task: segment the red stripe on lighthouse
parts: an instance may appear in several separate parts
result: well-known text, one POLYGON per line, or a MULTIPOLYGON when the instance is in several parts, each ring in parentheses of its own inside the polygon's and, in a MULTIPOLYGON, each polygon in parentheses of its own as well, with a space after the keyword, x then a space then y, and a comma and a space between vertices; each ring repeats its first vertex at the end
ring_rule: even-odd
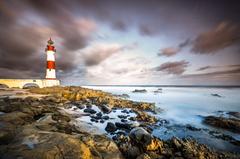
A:
POLYGON ((48 51, 55 51, 55 47, 50 45, 48 45, 47 48, 48 51))
POLYGON ((55 69, 55 61, 47 61, 47 69, 55 69))

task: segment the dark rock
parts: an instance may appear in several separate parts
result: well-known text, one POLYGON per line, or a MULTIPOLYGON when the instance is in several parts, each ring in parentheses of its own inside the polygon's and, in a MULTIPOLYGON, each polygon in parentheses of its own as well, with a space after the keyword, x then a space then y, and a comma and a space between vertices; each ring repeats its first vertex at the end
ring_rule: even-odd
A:
POLYGON ((114 123, 110 122, 108 122, 106 128, 104 129, 108 132, 114 132, 118 129, 117 128, 114 123))
POLYGON ((103 105, 99 107, 101 108, 99 109, 101 109, 103 113, 110 113, 111 112, 111 108, 107 107, 109 106, 103 105))
POLYGON ((95 114, 96 112, 96 111, 90 108, 87 108, 85 109, 84 110, 85 113, 95 114))
POLYGON ((188 124, 187 123, 186 128, 192 131, 200 131, 202 129, 194 127, 188 124))
POLYGON ((86 106, 88 108, 92 108, 92 105, 89 103, 87 103, 86 106))
POLYGON ((118 115, 118 118, 123 119, 127 119, 127 116, 123 115, 118 115))
POLYGON ((91 115, 90 117, 97 120, 102 119, 101 116, 97 116, 91 115))
POLYGON ((130 112, 126 109, 125 109, 120 112, 125 113, 129 114, 128 113, 130 112))
POLYGON ((102 119, 107 120, 110 118, 109 116, 105 115, 106 116, 102 116, 102 119))
POLYGON ((100 120, 100 123, 104 123, 104 120, 100 120))
POLYGON ((80 109, 84 109, 85 107, 85 106, 80 104, 76 105, 74 104, 76 107, 80 109))
POLYGON ((129 117, 128 119, 132 121, 136 121, 137 120, 136 117, 129 117))
POLYGON ((124 123, 116 122, 115 124, 117 128, 121 129, 130 130, 131 130, 131 125, 126 123, 124 123))
POLYGON ((221 98, 222 96, 218 94, 211 94, 212 96, 221 98))
POLYGON ((102 113, 100 112, 99 112, 95 114, 97 115, 95 116, 102 117, 102 113))
POLYGON ((216 127, 225 129, 233 132, 240 133, 240 120, 233 118, 227 118, 219 117, 211 116, 207 116, 206 118, 205 116, 204 123, 215 127, 216 127))
POLYGON ((130 136, 130 138, 139 143, 146 143, 146 144, 150 143, 153 137, 152 136, 152 135, 147 132, 144 128, 140 127, 135 127, 137 128, 132 129, 129 136, 130 136))
POLYGON ((131 92, 135 93, 146 93, 148 91, 145 89, 135 89, 135 90, 131 92))
POLYGON ((124 123, 128 121, 125 119, 121 119, 121 123, 122 122, 124 123))
POLYGON ((229 112, 226 114, 228 114, 237 118, 240 118, 240 112, 229 112))

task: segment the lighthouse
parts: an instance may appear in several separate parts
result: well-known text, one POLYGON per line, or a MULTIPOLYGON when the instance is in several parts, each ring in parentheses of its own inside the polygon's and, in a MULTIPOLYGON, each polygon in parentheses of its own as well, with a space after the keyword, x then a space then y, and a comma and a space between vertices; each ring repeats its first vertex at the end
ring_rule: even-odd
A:
POLYGON ((18 87, 20 88, 39 87, 41 88, 46 87, 59 86, 61 81, 56 78, 55 61, 55 56, 56 50, 53 44, 55 43, 50 38, 48 41, 47 47, 46 47, 45 51, 47 55, 47 57, 46 74, 45 79, 35 79, 37 78, 29 79, 0 79, 0 84, 2 84, 7 86, 10 88, 18 87))
POLYGON ((55 56, 56 50, 54 46, 54 43, 51 38, 48 41, 47 48, 45 50, 47 55, 46 76, 45 78, 49 80, 54 80, 56 79, 56 75, 55 60, 55 56))

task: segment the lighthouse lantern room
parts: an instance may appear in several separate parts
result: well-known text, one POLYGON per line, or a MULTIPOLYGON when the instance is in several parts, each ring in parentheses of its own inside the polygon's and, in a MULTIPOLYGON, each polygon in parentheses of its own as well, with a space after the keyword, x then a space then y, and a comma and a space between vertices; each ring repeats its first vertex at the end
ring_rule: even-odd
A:
POLYGON ((55 80, 56 78, 55 62, 55 56, 56 50, 53 44, 54 44, 54 43, 51 38, 48 41, 47 47, 45 51, 46 51, 47 57, 47 61, 46 76, 45 78, 47 79, 51 79, 55 80))

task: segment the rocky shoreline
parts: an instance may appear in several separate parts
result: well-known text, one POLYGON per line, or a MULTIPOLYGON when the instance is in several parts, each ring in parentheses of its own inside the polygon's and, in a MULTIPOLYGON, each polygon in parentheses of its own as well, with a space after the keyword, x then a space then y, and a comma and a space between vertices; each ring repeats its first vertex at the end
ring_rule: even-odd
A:
POLYGON ((239 158, 240 154, 214 151, 206 146, 198 143, 194 140, 173 138, 166 141, 157 138, 151 135, 152 127, 160 121, 154 117, 155 107, 153 103, 135 102, 101 91, 77 87, 52 87, 43 89, 35 88, 11 95, 4 95, 4 91, 8 92, 12 90, 4 90, 0 98, 0 154, 1 158, 57 158, 77 158, 86 159, 91 158, 120 159, 125 158, 130 159, 135 158, 139 159, 176 158, 180 159, 183 158, 239 158), (74 124, 80 116, 88 116, 93 124, 106 123, 105 131, 109 134, 97 134, 86 131, 86 127, 74 124), (122 112, 117 117, 117 122, 111 122, 111 113, 122 112), (71 114, 67 110, 79 111, 79 114, 71 114), (133 113, 133 116, 128 115, 133 113))

